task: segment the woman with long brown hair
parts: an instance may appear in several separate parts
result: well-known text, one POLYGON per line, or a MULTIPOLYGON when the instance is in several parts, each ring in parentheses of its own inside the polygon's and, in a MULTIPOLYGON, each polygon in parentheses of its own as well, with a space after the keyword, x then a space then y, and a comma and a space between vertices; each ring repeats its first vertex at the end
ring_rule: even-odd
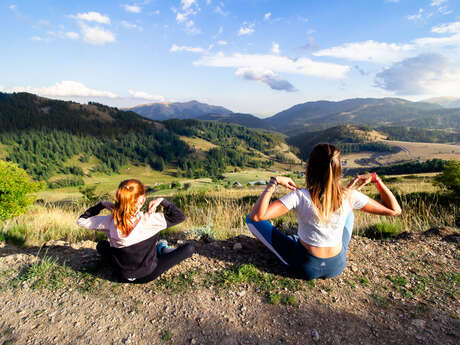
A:
POLYGON ((342 170, 340 152, 333 144, 318 144, 312 151, 309 157, 306 170, 306 188, 299 189, 290 178, 281 176, 273 177, 249 214, 246 219, 250 231, 285 264, 300 272, 305 279, 330 278, 339 275, 344 269, 346 265, 346 254, 352 231, 354 218, 353 210, 357 209, 369 213, 388 216, 397 216, 401 214, 401 209, 394 195, 385 185, 376 173, 359 175, 352 180, 346 188, 341 185, 342 170), (298 236, 289 236, 276 229, 268 220, 279 217, 291 210, 295 210, 298 223, 298 236), (370 198, 358 191, 367 183, 374 183, 381 197, 381 203, 370 198), (280 199, 270 203, 271 197, 278 184, 292 191, 280 199))
POLYGON ((147 213, 143 213, 141 209, 145 202, 145 187, 141 182, 135 179, 129 179, 121 182, 116 192, 114 204, 106 201, 101 202, 85 211, 77 220, 77 224, 85 228, 103 231, 107 234, 109 241, 100 241, 97 245, 97 251, 104 258, 109 261, 121 280, 125 282, 145 283, 156 278, 164 272, 193 254, 195 248, 190 244, 185 244, 173 250, 162 245, 157 246, 158 233, 162 230, 185 221, 185 215, 172 203, 162 198, 158 198, 150 202, 147 213), (105 208, 111 211, 111 215, 103 216, 97 216, 105 208), (155 212, 159 205, 163 206, 164 213, 155 212))

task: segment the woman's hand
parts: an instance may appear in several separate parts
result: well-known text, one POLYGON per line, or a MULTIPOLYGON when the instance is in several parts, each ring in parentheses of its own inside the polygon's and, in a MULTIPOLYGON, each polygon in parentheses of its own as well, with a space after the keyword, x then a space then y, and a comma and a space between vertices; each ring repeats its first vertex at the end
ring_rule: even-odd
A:
POLYGON ((356 187, 357 190, 359 190, 363 187, 369 183, 374 182, 375 178, 376 180, 376 175, 372 173, 367 174, 359 175, 358 175, 354 178, 352 180, 347 186, 347 188, 353 189, 352 188, 356 187))
POLYGON ((291 190, 295 190, 299 189, 296 185, 294 181, 290 178, 285 176, 277 176, 275 179, 278 184, 286 188, 291 190))
POLYGON ((111 211, 112 211, 115 205, 113 203, 106 201, 101 201, 101 205, 105 208, 111 211))
POLYGON ((149 206, 148 213, 151 214, 155 213, 156 209, 160 204, 163 200, 165 198, 159 198, 152 200, 149 204, 149 206))

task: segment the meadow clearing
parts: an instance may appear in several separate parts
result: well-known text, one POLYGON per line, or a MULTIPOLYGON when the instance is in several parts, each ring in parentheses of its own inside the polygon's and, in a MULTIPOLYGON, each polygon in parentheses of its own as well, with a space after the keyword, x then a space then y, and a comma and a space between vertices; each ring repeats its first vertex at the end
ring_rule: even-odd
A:
MULTIPOLYGON (((94 240, 103 236, 77 227, 75 221, 82 212, 99 198, 111 200, 118 185, 122 180, 135 177, 144 182, 148 189, 148 199, 165 196, 180 206, 187 216, 187 221, 161 234, 166 238, 176 236, 181 233, 183 238, 199 238, 203 236, 223 240, 243 234, 249 235, 244 219, 263 190, 264 185, 249 185, 250 182, 267 180, 273 175, 290 175, 300 188, 304 185, 304 177, 297 173, 289 173, 289 165, 278 165, 272 169, 257 169, 239 170, 227 173, 219 180, 207 178, 191 179, 174 177, 174 169, 158 172, 146 167, 127 167, 118 175, 93 175, 85 178, 85 188, 93 189, 90 195, 84 196, 79 188, 71 187, 44 190, 38 193, 36 202, 23 216, 5 221, 2 227, 3 236, 17 238, 16 242, 31 245, 39 245, 51 240, 62 240, 73 242, 89 239, 94 240), (237 181, 241 186, 233 186, 237 181)), ((394 236, 403 232, 420 232, 436 226, 446 226, 455 227, 458 222, 458 204, 443 196, 439 187, 433 184, 435 174, 388 176, 386 181, 390 189, 398 195, 403 211, 401 217, 388 219, 357 212, 354 233, 374 237, 394 236)), ((294 213, 290 213, 276 220, 274 224, 287 231, 294 231, 297 225, 294 213)), ((377 191, 371 186, 366 186, 363 192, 378 199, 377 191)), ((279 188, 274 198, 278 198, 289 191, 279 188)), ((301 172, 303 165, 292 165, 291 171, 301 172)), ((342 183, 347 184, 347 178, 342 183)))

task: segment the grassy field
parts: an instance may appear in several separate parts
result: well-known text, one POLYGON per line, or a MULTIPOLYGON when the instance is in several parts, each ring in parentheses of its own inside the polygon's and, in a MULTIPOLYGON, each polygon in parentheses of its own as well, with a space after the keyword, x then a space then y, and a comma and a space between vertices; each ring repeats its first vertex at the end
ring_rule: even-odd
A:
MULTIPOLYGON (((159 173, 146 168, 135 167, 125 171, 121 175, 103 176, 95 176, 87 179, 88 185, 97 185, 97 192, 112 195, 121 180, 131 177, 137 177, 151 187, 157 183, 180 182, 180 186, 173 189, 164 189, 148 193, 148 199, 166 197, 175 202, 188 217, 185 222, 165 232, 163 236, 179 236, 189 238, 200 238, 204 236, 217 239, 226 239, 242 234, 249 234, 244 220, 265 186, 247 186, 248 181, 265 180, 276 173, 269 170, 249 170, 227 173, 224 180, 214 182, 209 179, 175 179, 167 173, 159 173), (234 188, 230 186, 236 181, 240 182, 244 187, 234 188)), ((354 232, 361 235, 370 234, 375 237, 375 232, 389 232, 393 235, 406 231, 411 232, 420 232, 435 226, 444 226, 457 227, 459 215, 458 202, 445 198, 438 187, 432 184, 434 174, 390 176, 386 178, 388 187, 397 194, 403 210, 401 217, 387 218, 356 212, 354 232)), ((0 225, 3 234, 28 245, 38 245, 52 239, 62 239, 71 242, 87 239, 96 240, 95 233, 77 228, 75 220, 87 207, 76 187, 43 191, 39 193, 40 202, 30 208, 26 214, 15 219, 9 220, 0 225)), ((293 211, 274 221, 275 225, 287 231, 297 227, 297 221, 293 211)), ((373 186, 366 186, 363 192, 377 199, 377 192, 373 186)), ((278 198, 289 191, 280 187, 274 198, 278 198)), ((294 179, 300 188, 304 186, 302 178, 298 177, 294 179)))

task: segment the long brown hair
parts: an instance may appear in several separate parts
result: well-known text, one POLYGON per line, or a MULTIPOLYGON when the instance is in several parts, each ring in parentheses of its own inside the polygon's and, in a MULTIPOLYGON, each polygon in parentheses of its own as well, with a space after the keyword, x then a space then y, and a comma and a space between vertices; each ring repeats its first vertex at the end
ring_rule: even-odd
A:
POLYGON ((327 224, 333 213, 341 207, 343 198, 344 189, 341 185, 342 170, 340 152, 336 146, 324 143, 316 145, 310 153, 306 169, 306 185, 317 213, 320 223, 327 224))
POLYGON ((131 218, 135 215, 138 210, 138 206, 137 204, 139 197, 145 195, 145 186, 138 180, 134 179, 130 179, 121 182, 117 190, 115 197, 115 205, 112 212, 115 226, 121 231, 124 236, 128 236, 134 227, 136 225, 132 223, 131 218))

